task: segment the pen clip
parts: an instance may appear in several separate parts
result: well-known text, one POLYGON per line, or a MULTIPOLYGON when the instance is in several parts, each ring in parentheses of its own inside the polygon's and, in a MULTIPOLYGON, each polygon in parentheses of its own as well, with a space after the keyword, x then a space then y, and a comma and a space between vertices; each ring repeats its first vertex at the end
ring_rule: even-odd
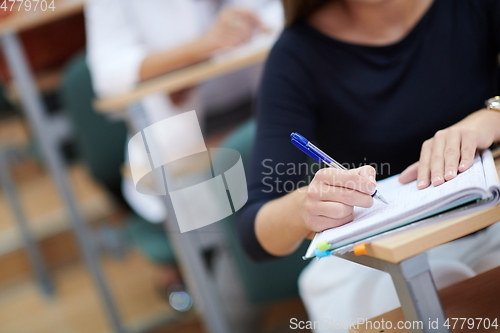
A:
POLYGON ((305 145, 304 145, 302 141, 297 140, 292 136, 291 142, 298 148, 315 160, 319 162, 323 162, 323 159, 319 155, 315 153, 316 152, 305 145))
POLYGON ((298 133, 294 132, 290 134, 292 143, 298 148, 315 160, 321 163, 322 162, 327 164, 331 164, 333 160, 318 148, 311 143, 311 142, 298 133))

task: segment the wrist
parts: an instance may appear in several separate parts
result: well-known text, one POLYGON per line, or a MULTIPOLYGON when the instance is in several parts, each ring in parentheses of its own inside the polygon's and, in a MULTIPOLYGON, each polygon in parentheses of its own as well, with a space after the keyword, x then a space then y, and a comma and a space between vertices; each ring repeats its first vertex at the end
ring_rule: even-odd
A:
POLYGON ((480 140, 479 149, 483 149, 487 148, 491 144, 495 142, 500 142, 500 112, 484 108, 473 113, 455 125, 468 130, 472 130, 479 134, 480 140))
POLYGON ((483 120, 483 125, 481 129, 485 130, 490 129, 492 137, 492 143, 500 142, 500 111, 492 110, 486 108, 478 111, 478 112, 483 120))
POLYGON ((269 253, 276 256, 282 256, 290 254, 298 248, 303 241, 311 232, 305 225, 302 218, 302 202, 301 198, 304 198, 305 191, 300 191, 298 189, 286 195, 270 201, 263 205, 257 213, 255 220, 255 233, 258 240, 262 247, 269 253))
POLYGON ((208 56, 219 48, 213 41, 209 34, 207 33, 196 40, 194 43, 196 45, 200 48, 201 52, 204 52, 208 56))
POLYGON ((299 218, 294 220, 296 225, 295 229, 302 239, 310 237, 311 233, 315 233, 310 228, 307 222, 306 211, 306 198, 308 186, 304 186, 295 190, 295 191, 289 194, 293 196, 292 205, 299 208, 299 212, 297 214, 299 218))

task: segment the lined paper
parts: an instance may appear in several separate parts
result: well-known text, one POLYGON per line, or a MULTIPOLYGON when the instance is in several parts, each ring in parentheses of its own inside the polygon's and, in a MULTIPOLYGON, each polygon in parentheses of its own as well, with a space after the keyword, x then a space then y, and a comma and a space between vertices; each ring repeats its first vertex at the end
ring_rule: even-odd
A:
POLYGON ((398 182, 398 175, 384 180, 377 183, 378 191, 388 200, 389 206, 376 200, 372 208, 365 208, 355 207, 353 221, 342 226, 326 230, 316 235, 306 253, 306 257, 311 257, 316 247, 317 242, 324 240, 330 243, 335 248, 377 233, 383 231, 385 227, 392 228, 427 216, 433 213, 438 213, 443 210, 476 198, 484 199, 493 195, 492 188, 499 189, 497 173, 492 174, 491 169, 495 170, 494 162, 490 151, 485 151, 482 156, 477 156, 474 161, 473 166, 466 171, 460 174, 454 179, 436 187, 432 186, 422 190, 418 190, 415 182, 403 185, 398 182))

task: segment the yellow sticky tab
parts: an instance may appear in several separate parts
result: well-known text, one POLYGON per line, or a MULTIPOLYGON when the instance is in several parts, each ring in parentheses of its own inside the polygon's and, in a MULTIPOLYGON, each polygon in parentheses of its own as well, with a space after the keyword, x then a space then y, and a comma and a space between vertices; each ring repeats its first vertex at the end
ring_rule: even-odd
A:
POLYGON ((323 241, 318 242, 317 247, 318 250, 322 251, 326 251, 330 249, 330 244, 326 241, 323 240, 323 241))

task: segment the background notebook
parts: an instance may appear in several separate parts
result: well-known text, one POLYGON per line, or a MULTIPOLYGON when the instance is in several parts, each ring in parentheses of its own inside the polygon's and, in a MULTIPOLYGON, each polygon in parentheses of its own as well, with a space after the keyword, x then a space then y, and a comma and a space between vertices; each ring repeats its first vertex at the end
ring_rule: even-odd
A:
POLYGON ((373 236, 446 211, 468 204, 466 209, 460 209, 461 214, 466 214, 472 209, 479 206, 483 207, 492 206, 500 202, 500 184, 492 155, 490 150, 485 150, 475 158, 473 165, 470 169, 460 174, 456 178, 437 187, 432 186, 423 190, 418 190, 414 182, 404 185, 400 184, 396 176, 377 182, 377 188, 391 204, 387 205, 376 201, 371 208, 365 208, 355 207, 354 212, 354 220, 346 225, 326 230, 320 233, 316 234, 305 254, 305 258, 312 258, 318 242, 324 240, 331 244, 331 249, 337 249, 373 236))

